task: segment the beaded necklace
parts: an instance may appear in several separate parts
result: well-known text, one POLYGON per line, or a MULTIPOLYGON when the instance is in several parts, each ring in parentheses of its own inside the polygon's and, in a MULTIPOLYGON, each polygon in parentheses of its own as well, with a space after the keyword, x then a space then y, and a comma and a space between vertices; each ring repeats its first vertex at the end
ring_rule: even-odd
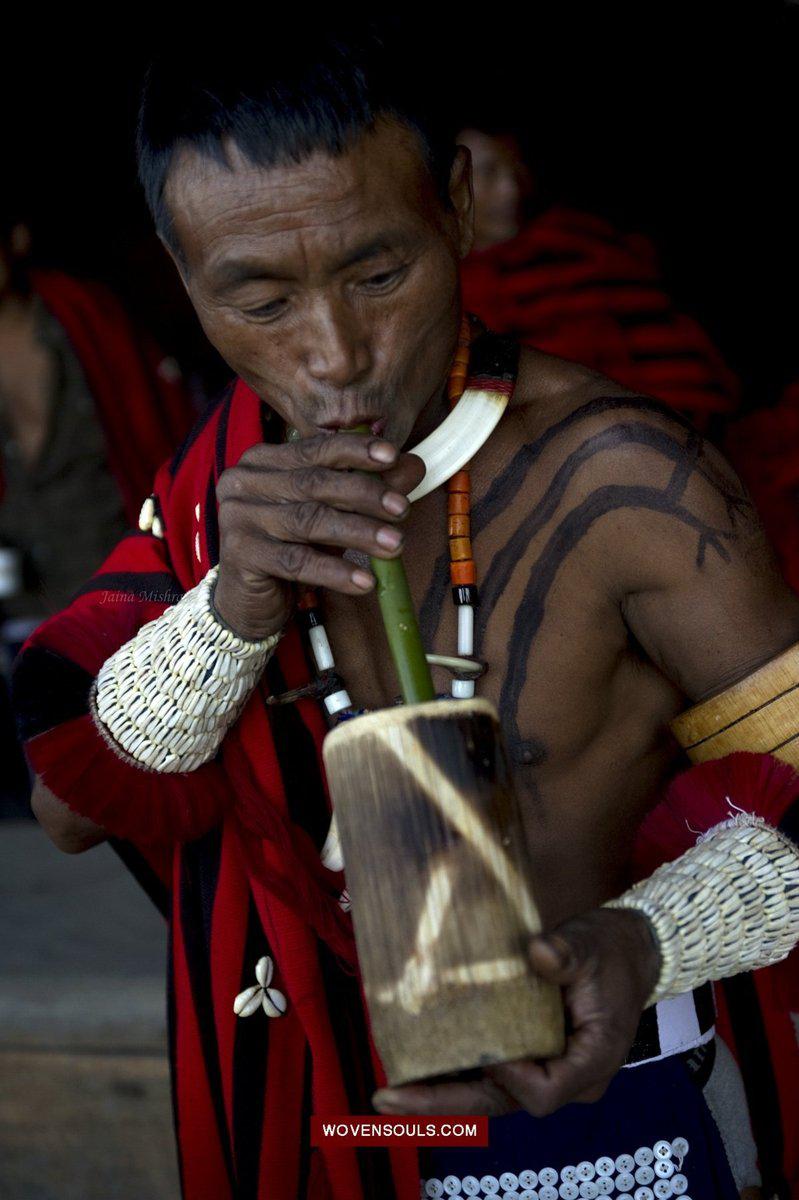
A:
MULTIPOLYGON (((484 672, 484 667, 472 659, 474 643, 474 607, 477 603, 476 568, 473 557, 470 533, 471 489, 470 469, 468 464, 448 481, 448 539, 453 600, 457 609, 457 657, 427 655, 430 664, 446 667, 454 672, 451 695, 458 699, 471 698, 475 691, 475 678, 484 672)), ((268 699, 267 703, 287 703, 308 695, 314 695, 322 700, 329 719, 336 722, 360 715, 367 710, 355 707, 341 678, 336 671, 334 656, 323 620, 319 598, 315 588, 304 586, 298 590, 297 605, 299 623, 306 631, 318 677, 313 684, 268 699)), ((464 315, 461 322, 457 349, 448 380, 447 394, 450 410, 456 406, 464 392, 469 369, 471 334, 470 319, 464 315)))

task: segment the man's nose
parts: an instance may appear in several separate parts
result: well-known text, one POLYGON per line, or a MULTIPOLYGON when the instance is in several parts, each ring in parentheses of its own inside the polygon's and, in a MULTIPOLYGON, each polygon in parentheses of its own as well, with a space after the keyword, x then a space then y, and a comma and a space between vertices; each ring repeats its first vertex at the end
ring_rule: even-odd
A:
POLYGON ((306 367, 309 374, 315 381, 337 388, 344 388, 362 379, 370 370, 372 364, 367 331, 359 325, 356 315, 343 305, 334 309, 331 305, 315 313, 307 328, 306 357, 306 367))

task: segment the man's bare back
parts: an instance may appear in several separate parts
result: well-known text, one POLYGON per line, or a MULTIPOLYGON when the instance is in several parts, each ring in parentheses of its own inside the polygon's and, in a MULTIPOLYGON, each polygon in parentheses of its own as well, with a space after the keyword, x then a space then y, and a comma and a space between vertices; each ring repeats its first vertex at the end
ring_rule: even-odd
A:
MULTIPOLYGON (((599 905, 626 887, 635 831, 677 763, 677 748, 666 728, 687 702, 751 670, 751 662, 738 662, 728 618, 714 639, 711 616, 687 603, 694 587, 705 605, 733 606, 754 588, 765 596, 783 589, 750 503, 722 457, 677 416, 582 367, 525 350, 513 405, 472 465, 473 541, 482 597, 476 620, 477 653, 489 666, 477 689, 499 709, 518 788, 523 797, 538 896, 547 926, 599 905), (701 646, 689 631, 692 621, 702 627, 701 646)), ((414 506, 405 524, 404 558, 429 651, 452 654, 456 636, 446 545, 446 494, 442 488, 414 506)), ((354 599, 330 593, 324 601, 336 658, 356 703, 375 708, 390 703, 398 691, 374 596, 354 599)), ((785 594, 783 630, 763 631, 765 657, 796 638, 796 603, 785 594)), ((448 678, 441 673, 436 682, 446 691, 448 678)))

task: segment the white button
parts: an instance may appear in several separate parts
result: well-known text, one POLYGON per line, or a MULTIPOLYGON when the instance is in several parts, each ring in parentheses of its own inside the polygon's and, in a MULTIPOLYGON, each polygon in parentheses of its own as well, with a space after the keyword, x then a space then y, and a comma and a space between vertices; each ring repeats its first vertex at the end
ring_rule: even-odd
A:
POLYGON ((560 1197, 564 1200, 577 1200, 579 1193, 578 1186, 574 1182, 565 1181, 560 1186, 558 1190, 560 1197))
POLYGON ((595 1175, 595 1163, 585 1160, 577 1164, 576 1172, 579 1179, 586 1182, 592 1180, 595 1175))
POLYGON ((676 1138, 671 1144, 672 1151, 674 1155, 681 1159, 687 1155, 689 1148, 689 1142, 684 1138, 676 1138))
POLYGON ((659 1178, 654 1185, 653 1190, 658 1200, 668 1200, 673 1194, 673 1189, 670 1179, 659 1178))
POLYGON ((621 1154, 615 1161, 615 1168, 621 1173, 627 1173, 632 1171, 635 1165, 635 1161, 631 1155, 627 1154, 621 1154))
POLYGON ((535 1171, 527 1169, 521 1172, 518 1177, 520 1186, 525 1189, 535 1189, 539 1181, 539 1177, 535 1171))
POLYGON ((647 1166, 651 1164, 654 1158, 653 1150, 646 1146, 642 1146, 637 1149, 634 1155, 635 1163, 639 1166, 647 1166))
POLYGON ((426 1181, 425 1188, 425 1195, 433 1200, 437 1200, 444 1195, 444 1188, 442 1182, 436 1178, 431 1178, 426 1181))
POLYGON ((615 1165, 614 1160, 608 1157, 604 1156, 596 1160, 595 1165, 597 1173, 602 1176, 609 1176, 614 1173, 615 1165))
POLYGON ((664 1140, 660 1140, 653 1146, 655 1157, 659 1159, 667 1159, 671 1157, 672 1151, 671 1143, 664 1140))
POLYGON ((448 1175, 443 1182, 444 1191, 450 1196, 454 1196, 460 1192, 461 1182, 459 1178, 452 1175, 448 1175))
POLYGON ((520 1193, 516 1189, 504 1191, 502 1195, 502 1200, 519 1200, 520 1193))
POLYGON ((558 1174, 552 1167, 545 1167, 538 1173, 539 1183, 548 1186, 554 1185, 558 1180, 558 1174))
POLYGON ((674 1175, 675 1167, 671 1159, 662 1159, 655 1162, 655 1171, 656 1175, 665 1180, 674 1175))
POLYGON ((553 1185, 545 1185, 539 1189, 539 1200, 558 1200, 558 1191, 553 1185))
POLYGON ((596 1181, 597 1188, 600 1195, 609 1195, 613 1190, 613 1181, 610 1175, 599 1177, 596 1181))
POLYGON ((653 1181, 655 1174, 652 1168, 648 1166, 640 1166, 635 1173, 635 1180, 640 1185, 648 1185, 653 1181))
POLYGON ((520 1195, 520 1200, 539 1200, 539 1193, 532 1188, 527 1188, 520 1195))
POLYGON ((643 1187, 639 1187, 634 1193, 634 1200, 654 1200, 653 1190, 645 1186, 643 1187))
POLYGON ((672 1176, 671 1182, 674 1195, 682 1195, 687 1191, 688 1183, 685 1175, 679 1173, 672 1176))
POLYGON ((492 1175, 486 1175, 481 1178, 480 1185, 483 1191, 489 1195, 493 1195, 499 1193, 499 1182, 497 1178, 492 1175))
POLYGON ((500 1177, 499 1181, 502 1188, 506 1191, 514 1191, 518 1189, 519 1179, 513 1172, 504 1172, 500 1177))
POLYGON ((577 1177, 576 1171, 576 1167, 572 1165, 567 1165, 560 1171, 560 1177, 563 1182, 574 1183, 577 1177))
POLYGON ((461 1186, 464 1193, 468 1196, 473 1196, 478 1194, 480 1190, 480 1182, 475 1176, 467 1175, 461 1182, 461 1186))
POLYGON ((579 1193, 583 1200, 596 1200, 596 1198, 599 1194, 599 1190, 597 1184, 591 1180, 588 1180, 580 1184, 579 1189, 579 1193))
POLYGON ((629 1192, 633 1190, 635 1186, 635 1181, 634 1176, 628 1171, 620 1173, 615 1179, 614 1183, 616 1190, 620 1192, 629 1192))
POLYGON ((627 1193, 623 1193, 618 1195, 617 1200, 633 1200, 632 1195, 627 1193))

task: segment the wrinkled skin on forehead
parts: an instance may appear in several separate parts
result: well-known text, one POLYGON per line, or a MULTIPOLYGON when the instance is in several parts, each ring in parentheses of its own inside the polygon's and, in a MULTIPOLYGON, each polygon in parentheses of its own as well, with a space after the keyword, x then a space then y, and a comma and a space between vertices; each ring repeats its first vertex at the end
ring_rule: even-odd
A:
POLYGON ((234 144, 226 145, 227 167, 186 148, 176 154, 167 183, 166 197, 184 262, 178 267, 207 336, 233 370, 305 436, 362 421, 384 421, 381 432, 401 447, 424 412, 422 424, 434 424, 459 327, 458 263, 471 246, 471 195, 467 152, 459 150, 450 181, 451 206, 442 203, 415 134, 396 122, 382 121, 338 158, 318 152, 300 163, 262 168, 249 163, 234 144))

